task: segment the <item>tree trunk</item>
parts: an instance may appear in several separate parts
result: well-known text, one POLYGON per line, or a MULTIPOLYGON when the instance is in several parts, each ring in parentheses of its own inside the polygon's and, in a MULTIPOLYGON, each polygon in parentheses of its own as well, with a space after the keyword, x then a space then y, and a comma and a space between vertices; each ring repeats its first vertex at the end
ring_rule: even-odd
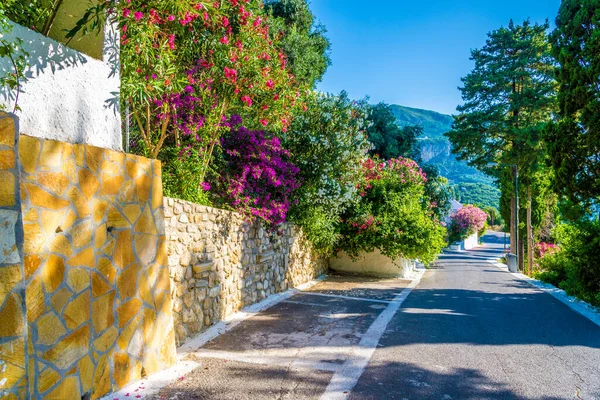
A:
POLYGON ((528 188, 527 225, 527 257, 528 263, 527 270, 527 274, 531 276, 533 266, 534 252, 534 240, 532 222, 532 203, 531 188, 528 188))
POLYGON ((516 231, 516 224, 515 226, 516 218, 516 199, 514 195, 511 198, 511 207, 510 230, 510 254, 517 254, 516 231))
POLYGON ((524 261, 525 245, 525 241, 523 240, 519 240, 519 247, 518 245, 519 251, 519 255, 518 259, 519 265, 519 271, 524 272, 524 261))

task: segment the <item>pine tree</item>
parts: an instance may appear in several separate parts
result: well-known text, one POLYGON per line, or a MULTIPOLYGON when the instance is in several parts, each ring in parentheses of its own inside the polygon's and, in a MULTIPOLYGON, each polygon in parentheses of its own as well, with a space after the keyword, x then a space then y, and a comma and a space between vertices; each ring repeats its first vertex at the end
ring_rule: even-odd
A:
MULTIPOLYGON (((452 131, 446 133, 453 145, 453 152, 461 159, 483 171, 499 178, 504 197, 515 190, 510 179, 500 179, 503 175, 502 170, 512 163, 518 167, 524 195, 530 193, 529 189, 534 183, 533 175, 543 166, 545 152, 541 140, 541 133, 553 110, 555 101, 555 82, 553 78, 553 61, 547 34, 548 24, 532 24, 527 20, 520 26, 511 21, 508 26, 488 33, 486 44, 480 49, 473 50, 471 58, 475 63, 473 70, 462 79, 463 85, 460 89, 464 104, 457 107, 459 114, 455 118, 452 131)), ((517 228, 514 222, 516 204, 513 197, 511 204, 511 214, 503 217, 511 223, 511 238, 517 228)), ((511 251, 523 254, 523 244, 511 240, 511 251)), ((527 205, 531 203, 530 196, 523 196, 527 205)))

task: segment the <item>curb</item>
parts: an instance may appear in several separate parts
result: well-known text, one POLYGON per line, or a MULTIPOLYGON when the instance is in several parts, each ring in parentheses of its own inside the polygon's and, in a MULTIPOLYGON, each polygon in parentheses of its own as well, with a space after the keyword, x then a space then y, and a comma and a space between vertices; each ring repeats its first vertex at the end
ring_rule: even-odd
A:
POLYGON ((597 308, 584 301, 569 295, 562 289, 557 288, 551 284, 532 278, 521 273, 515 273, 509 272, 507 267, 503 264, 496 262, 488 261, 493 265, 502 270, 507 272, 516 278, 525 281, 530 285, 550 295, 564 304, 574 311, 581 315, 600 327, 600 309, 597 308))

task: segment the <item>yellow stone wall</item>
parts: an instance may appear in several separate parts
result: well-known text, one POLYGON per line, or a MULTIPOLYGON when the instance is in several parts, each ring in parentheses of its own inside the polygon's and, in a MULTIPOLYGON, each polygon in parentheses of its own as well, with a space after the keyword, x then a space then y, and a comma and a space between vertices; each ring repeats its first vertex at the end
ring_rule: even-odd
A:
POLYGON ((23 263, 23 236, 20 207, 19 194, 18 152, 17 145, 18 139, 16 118, 0 112, 0 398, 5 399, 25 398, 27 389, 26 344, 27 337, 25 307, 25 287, 23 283, 24 270, 23 263))
POLYGON ((271 231, 259 221, 249 222, 241 215, 234 212, 204 206, 177 199, 165 198, 165 227, 171 279, 171 291, 176 342, 178 346, 230 315, 269 296, 308 282, 325 273, 328 268, 328 259, 316 252, 301 230, 288 223, 280 226, 277 233, 271 231))
POLYGON ((12 118, 0 115, 0 229, 13 234, 13 240, 1 239, 5 257, 0 256, 0 386, 0 398, 6 389, 14 398, 65 399, 98 398, 145 376, 169 367, 176 361, 169 274, 164 229, 163 202, 160 162, 86 145, 76 145, 15 134, 15 124, 12 118), (16 228, 2 227, 4 212, 17 214, 16 228))

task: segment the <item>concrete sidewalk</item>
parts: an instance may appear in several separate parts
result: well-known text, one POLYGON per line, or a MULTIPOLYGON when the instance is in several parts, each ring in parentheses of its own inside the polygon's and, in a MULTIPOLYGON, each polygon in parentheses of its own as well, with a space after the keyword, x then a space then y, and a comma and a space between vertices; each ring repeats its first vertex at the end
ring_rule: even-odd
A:
POLYGON ((144 395, 145 387, 143 383, 129 397, 160 399, 309 399, 345 397, 345 388, 353 386, 358 380, 387 325, 417 281, 394 279, 381 279, 334 275, 240 323, 229 331, 217 337, 203 346, 188 353, 183 361, 199 363, 197 368, 151 396, 144 395))

